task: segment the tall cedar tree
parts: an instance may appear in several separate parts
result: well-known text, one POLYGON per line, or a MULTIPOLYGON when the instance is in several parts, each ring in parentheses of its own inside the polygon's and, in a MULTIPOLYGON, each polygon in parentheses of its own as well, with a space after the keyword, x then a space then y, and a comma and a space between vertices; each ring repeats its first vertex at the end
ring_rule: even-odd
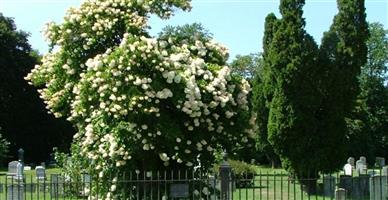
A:
MULTIPOLYGON (((343 160, 345 150, 343 145, 346 133, 345 118, 351 110, 358 91, 357 75, 366 58, 366 50, 365 41, 368 35, 365 14, 364 1, 338 1, 339 12, 335 19, 330 31, 325 34, 320 50, 311 36, 304 31, 305 22, 302 16, 304 0, 281 0, 280 11, 282 18, 277 20, 272 13, 267 17, 266 22, 264 41, 264 69, 263 77, 256 77, 254 95, 256 108, 258 112, 259 135, 265 138, 266 134, 269 142, 268 146, 274 149, 275 153, 280 156, 283 166, 289 171, 295 174, 300 180, 317 177, 319 172, 328 172, 337 169, 343 160)), ((310 183, 301 181, 305 185, 310 183)))

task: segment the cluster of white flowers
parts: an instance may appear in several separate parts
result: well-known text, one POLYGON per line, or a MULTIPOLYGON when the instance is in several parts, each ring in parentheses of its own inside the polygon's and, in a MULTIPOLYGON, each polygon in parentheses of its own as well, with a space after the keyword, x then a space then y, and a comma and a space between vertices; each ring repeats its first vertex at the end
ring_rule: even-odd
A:
MULTIPOLYGON (((47 26, 45 34, 47 38, 54 46, 54 50, 43 57, 41 65, 37 65, 26 78, 33 84, 43 88, 38 91, 47 105, 47 109, 57 117, 65 117, 76 125, 79 131, 74 137, 74 142, 79 145, 80 153, 87 159, 93 161, 94 168, 100 178, 108 178, 108 172, 119 171, 133 162, 149 158, 133 153, 141 151, 145 154, 155 155, 164 166, 179 165, 191 167, 196 164, 198 155, 205 160, 213 157, 215 148, 229 145, 220 142, 228 138, 230 143, 234 145, 245 143, 254 136, 246 117, 242 117, 248 108, 247 97, 251 89, 248 82, 232 76, 226 64, 228 53, 227 49, 214 41, 200 38, 190 42, 182 42, 173 37, 166 39, 152 38, 144 34, 147 23, 147 13, 154 13, 164 18, 169 16, 174 6, 184 9, 191 8, 187 0, 142 1, 126 0, 86 0, 79 9, 70 9, 63 24, 57 25, 52 23, 47 26), (246 123, 247 130, 237 130, 236 123, 246 123)), ((112 199, 117 189, 114 183, 103 196, 107 199, 112 199)))

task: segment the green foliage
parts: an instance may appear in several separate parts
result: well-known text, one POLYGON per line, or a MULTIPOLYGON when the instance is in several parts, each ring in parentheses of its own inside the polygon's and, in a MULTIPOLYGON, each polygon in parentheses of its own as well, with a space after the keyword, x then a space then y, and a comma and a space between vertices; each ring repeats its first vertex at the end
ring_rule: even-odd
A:
MULTIPOLYGON (((253 183, 253 178, 256 173, 256 166, 254 165, 249 164, 243 161, 238 160, 228 159, 228 161, 227 161, 231 168, 234 178, 237 180, 236 185, 239 188, 253 186, 254 182, 253 183)), ((216 165, 214 165, 213 169, 216 174, 219 174, 220 163, 216 165)))
MULTIPOLYGON (((258 115, 257 120, 259 133, 258 144, 269 153, 273 149, 275 154, 279 155, 283 166, 290 172, 294 173, 298 178, 317 177, 320 172, 332 172, 342 165, 345 149, 344 145, 346 132, 345 119, 353 107, 353 103, 357 94, 357 77, 361 66, 366 62, 366 53, 365 42, 368 36, 365 14, 364 1, 338 1, 339 12, 336 16, 330 31, 326 34, 319 49, 312 37, 304 30, 305 22, 302 16, 304 0, 282 0, 280 6, 281 19, 277 19, 272 13, 266 18, 265 33, 263 44, 264 48, 263 59, 263 73, 255 78, 254 91, 254 105, 258 115)), ((301 184, 309 184, 311 183, 305 182, 301 184)))
POLYGON ((262 55, 257 53, 251 53, 253 54, 245 55, 237 55, 230 65, 232 73, 238 75, 247 79, 250 80, 262 69, 262 55))
POLYGON ((1 128, 0 126, 0 165, 4 165, 4 164, 6 160, 9 156, 9 150, 10 142, 8 142, 4 137, 3 139, 1 128))
POLYGON ((388 134, 388 87, 385 85, 388 78, 386 73, 388 69, 388 31, 384 29, 382 25, 377 23, 373 23, 369 25, 370 37, 367 42, 368 52, 368 59, 366 64, 361 69, 361 73, 358 78, 360 85, 360 92, 357 99, 356 106, 351 115, 346 121, 349 130, 348 137, 349 149, 348 154, 356 157, 364 155, 372 159, 377 156, 388 156, 388 134))
POLYGON ((10 151, 15 153, 19 148, 23 148, 26 152, 26 162, 40 162, 46 160, 53 146, 57 146, 63 149, 68 149, 72 135, 74 131, 70 125, 63 120, 55 120, 52 116, 48 115, 44 105, 39 98, 38 94, 35 89, 24 80, 24 76, 40 61, 40 54, 36 51, 32 50, 28 42, 28 33, 18 30, 12 18, 5 17, 0 12, 0 114, 0 125, 4 130, 3 135, 7 140, 11 142, 10 151))

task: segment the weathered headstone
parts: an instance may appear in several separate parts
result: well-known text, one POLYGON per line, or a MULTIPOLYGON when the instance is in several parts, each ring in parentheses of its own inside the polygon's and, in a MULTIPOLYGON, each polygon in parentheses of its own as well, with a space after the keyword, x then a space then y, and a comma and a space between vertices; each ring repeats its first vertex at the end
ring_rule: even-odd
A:
POLYGON ((170 197, 173 198, 185 198, 189 197, 189 185, 187 184, 171 184, 170 187, 170 197))
POLYGON ((354 157, 350 157, 347 159, 347 163, 354 167, 355 167, 355 158, 354 157))
POLYGON ((51 182, 50 193, 52 198, 58 198, 63 196, 64 194, 64 182, 63 177, 57 174, 52 174, 51 177, 51 182))
POLYGON ((338 188, 335 192, 335 200, 346 200, 346 190, 343 188, 338 188))
POLYGON ((353 177, 352 182, 352 188, 350 192, 347 193, 350 194, 353 200, 354 199, 364 199, 368 197, 369 193, 369 175, 362 174, 357 177, 353 177))
POLYGON ((353 166, 352 168, 351 164, 345 164, 344 169, 343 167, 344 173, 345 175, 352 176, 353 174, 352 175, 353 170, 353 166))
POLYGON ((362 156, 359 158, 360 162, 361 160, 363 164, 366 165, 367 165, 366 157, 364 156, 362 156))
POLYGON ((40 181, 42 181, 46 179, 46 177, 45 168, 42 166, 37 166, 35 169, 36 174, 36 178, 40 181))
POLYGON ((323 184, 324 196, 328 197, 333 198, 335 194, 336 179, 335 177, 330 175, 331 176, 324 176, 323 179, 323 184))
POLYGON ((382 169, 382 173, 381 171, 382 176, 388 176, 388 166, 384 166, 382 169))
POLYGON ((383 157, 376 157, 375 162, 375 166, 379 168, 383 168, 381 167, 385 166, 385 158, 383 157))
POLYGON ((16 176, 17 171, 17 167, 19 163, 18 161, 11 161, 10 163, 9 161, 8 168, 7 176, 16 176))
POLYGON ((12 185, 8 185, 7 188, 7 200, 24 200, 24 186, 20 184, 14 184, 12 185))
POLYGON ((352 186, 353 180, 352 176, 344 175, 340 175, 339 183, 338 187, 341 188, 345 189, 348 193, 352 190, 352 186))
POLYGON ((20 162, 16 161, 13 161, 8 164, 8 169, 7 176, 17 180, 23 180, 23 166, 20 162))
POLYGON ((387 187, 387 176, 371 176, 370 179, 370 200, 385 200, 388 198, 387 187))
POLYGON ((31 193, 35 193, 36 189, 36 184, 32 183, 29 183, 24 185, 25 187, 25 191, 31 193))
POLYGON ((364 161, 360 159, 360 161, 359 159, 356 163, 356 170, 359 175, 362 174, 366 174, 367 172, 367 167, 364 161))
POLYGON ((82 176, 82 182, 85 184, 90 184, 91 182, 91 175, 87 173, 83 173, 82 176))

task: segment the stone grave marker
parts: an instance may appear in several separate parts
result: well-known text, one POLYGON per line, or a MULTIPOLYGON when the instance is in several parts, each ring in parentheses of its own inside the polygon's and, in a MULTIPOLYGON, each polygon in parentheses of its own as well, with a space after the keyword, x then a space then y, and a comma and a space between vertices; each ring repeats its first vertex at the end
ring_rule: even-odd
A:
POLYGON ((353 177, 352 183, 352 187, 351 192, 348 192, 348 194, 350 194, 353 200, 354 199, 364 199, 368 197, 369 193, 369 180, 370 176, 368 175, 362 174, 357 177, 353 177))
POLYGON ((51 184, 50 191, 51 197, 56 199, 63 196, 64 194, 64 182, 63 177, 57 174, 52 174, 51 177, 51 184))
POLYGON ((351 191, 352 191, 352 186, 353 180, 352 176, 345 175, 340 175, 339 182, 339 183, 338 187, 341 188, 345 189, 348 193, 351 191))
POLYGON ((376 167, 381 168, 385 166, 385 158, 383 157, 376 157, 375 164, 376 167))
POLYGON ((364 163, 361 159, 357 161, 356 164, 356 170, 359 175, 364 174, 368 173, 367 172, 367 167, 365 163, 364 165, 364 163))
POLYGON ((382 176, 388 176, 388 166, 384 166, 382 169, 382 173, 381 171, 382 176))
POLYGON ((24 200, 24 186, 20 184, 12 184, 7 186, 7 200, 24 200))
POLYGON ((366 159, 366 157, 364 156, 360 156, 359 160, 362 161, 362 162, 365 166, 367 164, 366 159))
POLYGON ((334 198, 335 193, 336 179, 335 177, 330 175, 331 176, 324 176, 323 179, 323 186, 324 196, 331 198, 334 198))
POLYGON ((335 200, 346 200, 346 190, 343 188, 338 188, 335 192, 335 200))
POLYGON ((170 187, 170 197, 173 198, 188 198, 189 196, 189 185, 187 184, 171 184, 170 187))
POLYGON ((370 200, 385 200, 388 198, 387 187, 387 176, 371 176, 370 179, 370 200))
POLYGON ((4 184, 0 183, 0 193, 3 193, 4 191, 4 184))
POLYGON ((27 183, 29 184, 25 184, 25 190, 26 194, 27 192, 31 193, 35 193, 36 189, 36 184, 32 183, 27 183))
POLYGON ((18 161, 11 161, 10 163, 9 161, 8 168, 7 176, 16 176, 17 172, 17 167, 19 163, 18 161))
POLYGON ((349 164, 345 164, 343 170, 344 170, 344 174, 350 176, 354 175, 352 174, 353 170, 353 169, 352 165, 348 163, 349 164))
POLYGON ((347 159, 347 163, 349 164, 353 167, 355 167, 355 158, 354 157, 350 157, 347 159))
POLYGON ((45 168, 42 166, 38 166, 35 168, 36 178, 37 180, 42 181, 46 179, 46 177, 45 168))

